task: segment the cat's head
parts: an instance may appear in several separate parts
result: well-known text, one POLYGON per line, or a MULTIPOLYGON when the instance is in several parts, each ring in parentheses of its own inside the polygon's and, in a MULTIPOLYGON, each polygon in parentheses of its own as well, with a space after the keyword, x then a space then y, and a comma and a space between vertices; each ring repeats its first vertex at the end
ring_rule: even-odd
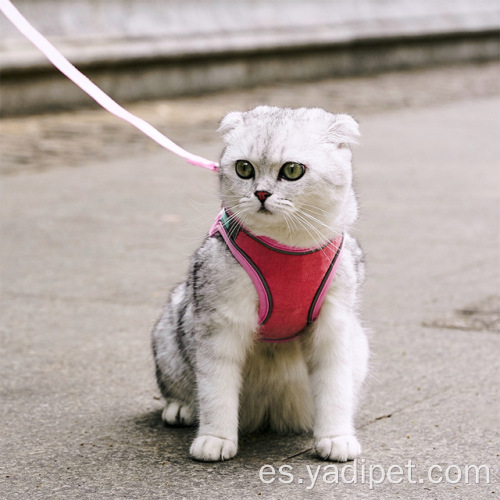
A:
POLYGON ((357 218, 357 206, 352 187, 351 146, 359 135, 358 126, 354 119, 344 114, 335 115, 318 108, 310 109, 306 108, 294 109, 260 106, 250 111, 229 113, 222 121, 219 129, 224 135, 225 146, 220 163, 220 190, 223 204, 246 227, 255 234, 267 236, 287 245, 301 247, 311 247, 319 245, 343 232, 357 218))

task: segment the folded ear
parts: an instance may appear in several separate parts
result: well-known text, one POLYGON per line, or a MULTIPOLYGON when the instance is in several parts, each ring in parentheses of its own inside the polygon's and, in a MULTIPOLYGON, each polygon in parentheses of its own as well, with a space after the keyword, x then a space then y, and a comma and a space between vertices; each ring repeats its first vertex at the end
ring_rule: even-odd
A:
POLYGON ((225 134, 236 127, 238 125, 242 123, 243 119, 243 113, 235 111, 227 114, 221 121, 218 130, 220 133, 225 134))
POLYGON ((330 135, 330 140, 340 146, 359 143, 357 139, 360 135, 358 123, 349 115, 345 114, 337 114, 333 115, 333 119, 329 129, 330 135))

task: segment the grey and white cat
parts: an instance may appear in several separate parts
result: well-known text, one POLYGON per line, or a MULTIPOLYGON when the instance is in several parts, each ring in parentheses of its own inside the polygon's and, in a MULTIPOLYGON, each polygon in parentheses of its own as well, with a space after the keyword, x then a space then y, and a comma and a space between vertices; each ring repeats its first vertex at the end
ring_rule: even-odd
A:
POLYGON ((313 431, 316 451, 320 457, 334 461, 347 461, 359 456, 361 448, 355 434, 354 415, 359 392, 367 372, 369 344, 358 314, 358 294, 364 275, 362 254, 356 240, 347 232, 357 217, 357 204, 352 184, 351 149, 359 134, 357 124, 348 114, 333 115, 321 109, 289 109, 261 106, 247 112, 231 112, 223 119, 220 127, 225 143, 219 169, 220 195, 223 206, 251 233, 268 237, 284 245, 302 248, 316 248, 344 233, 344 247, 339 266, 317 319, 293 340, 281 343, 269 343, 259 340, 257 314, 259 300, 255 286, 247 273, 230 252, 220 236, 208 237, 192 257, 188 279, 175 288, 153 332, 153 346, 158 384, 167 403, 161 416, 168 425, 200 425, 189 452, 195 459, 207 461, 228 460, 237 454, 239 431, 252 431, 264 427, 280 432, 313 431), (289 179, 280 175, 283 165, 291 162, 305 170, 299 179, 289 179), (242 162, 252 175, 237 175, 236 166, 242 162), (263 201, 257 192, 267 192, 263 201))

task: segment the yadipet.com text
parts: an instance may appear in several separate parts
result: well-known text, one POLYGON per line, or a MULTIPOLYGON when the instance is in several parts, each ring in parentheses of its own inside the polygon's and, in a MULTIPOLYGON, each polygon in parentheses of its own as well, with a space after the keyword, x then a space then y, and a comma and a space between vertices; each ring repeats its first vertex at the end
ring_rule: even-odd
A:
POLYGON ((412 484, 490 484, 490 469, 488 465, 454 465, 435 464, 419 469, 411 459, 402 465, 396 464, 386 466, 367 463, 365 459, 358 459, 345 464, 332 464, 304 465, 295 467, 285 464, 278 467, 268 464, 263 465, 259 470, 259 478, 262 483, 269 484, 276 482, 284 484, 300 484, 308 490, 313 489, 318 483, 329 484, 358 484, 367 485, 371 490, 381 483, 398 484, 405 483, 412 484))

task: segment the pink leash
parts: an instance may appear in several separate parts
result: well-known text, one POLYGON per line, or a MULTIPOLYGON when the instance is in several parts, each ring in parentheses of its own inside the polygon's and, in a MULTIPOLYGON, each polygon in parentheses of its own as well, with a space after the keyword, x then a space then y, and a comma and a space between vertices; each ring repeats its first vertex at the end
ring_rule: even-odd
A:
POLYGON ((0 9, 4 14, 25 37, 43 53, 54 66, 106 110, 137 128, 161 146, 184 159, 190 163, 214 171, 218 171, 218 163, 190 153, 173 142, 147 122, 127 111, 113 100, 72 64, 42 35, 34 28, 9 0, 0 0, 0 9))

